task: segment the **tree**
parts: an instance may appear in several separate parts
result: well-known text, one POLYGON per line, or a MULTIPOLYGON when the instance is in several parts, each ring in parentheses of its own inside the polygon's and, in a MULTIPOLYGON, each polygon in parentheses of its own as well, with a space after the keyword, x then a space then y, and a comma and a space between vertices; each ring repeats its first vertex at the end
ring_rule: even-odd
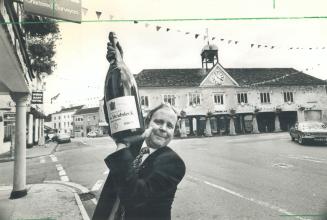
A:
POLYGON ((26 34, 27 45, 28 51, 30 57, 32 70, 39 76, 42 73, 52 74, 56 66, 56 63, 53 59, 55 52, 56 46, 55 42, 60 38, 60 32, 57 23, 53 20, 48 18, 32 15, 26 15, 23 24, 26 34))

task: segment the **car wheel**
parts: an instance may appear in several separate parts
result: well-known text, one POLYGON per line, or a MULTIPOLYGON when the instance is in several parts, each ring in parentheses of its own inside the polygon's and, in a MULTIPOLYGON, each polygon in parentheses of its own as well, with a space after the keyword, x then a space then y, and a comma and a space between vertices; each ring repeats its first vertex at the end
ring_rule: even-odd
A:
POLYGON ((298 143, 302 145, 303 145, 305 141, 304 140, 301 135, 298 137, 298 143))

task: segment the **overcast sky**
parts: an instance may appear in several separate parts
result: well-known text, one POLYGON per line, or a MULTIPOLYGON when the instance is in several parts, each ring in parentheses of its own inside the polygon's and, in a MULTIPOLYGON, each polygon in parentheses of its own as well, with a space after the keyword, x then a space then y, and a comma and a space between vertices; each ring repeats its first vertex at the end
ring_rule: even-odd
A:
POLYGON ((62 40, 57 42, 57 52, 56 57, 57 67, 54 73, 47 78, 47 90, 45 94, 45 112, 50 113, 59 110, 61 106, 65 106, 90 103, 95 106, 98 102, 98 98, 103 96, 104 79, 109 66, 105 58, 109 31, 115 31, 124 51, 124 60, 134 75, 143 69, 156 68, 201 68, 200 52, 208 40, 219 47, 219 62, 224 68, 281 67, 287 67, 294 68, 321 79, 326 79, 327 37, 327 18, 303 19, 305 17, 320 17, 327 16, 325 12, 327 2, 322 0, 197 0, 99 0, 95 1, 83 0, 81 5, 88 10, 82 17, 83 22, 79 24, 66 22, 60 22, 62 40), (219 20, 183 21, 178 19, 217 19, 219 20), (51 105, 50 98, 60 93, 59 98, 51 105), (96 11, 102 12, 100 19, 97 18, 96 11), (209 38, 203 40, 208 28, 209 38), (132 20, 146 20, 135 24, 132 20), (270 19, 270 18, 288 18, 290 19, 270 19), (161 27, 157 32, 157 26, 161 27), (199 37, 195 38, 196 33, 199 37))

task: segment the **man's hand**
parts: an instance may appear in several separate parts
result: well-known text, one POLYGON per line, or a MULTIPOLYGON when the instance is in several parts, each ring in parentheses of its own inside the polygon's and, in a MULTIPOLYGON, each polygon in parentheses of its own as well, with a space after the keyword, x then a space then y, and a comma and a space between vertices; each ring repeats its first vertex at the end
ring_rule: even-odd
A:
POLYGON ((123 59, 123 52, 122 48, 119 43, 116 35, 114 32, 110 32, 109 35, 109 41, 107 44, 107 53, 106 57, 110 64, 113 65, 117 66, 121 65, 121 63, 123 59))
POLYGON ((140 136, 136 136, 128 137, 124 138, 122 141, 116 142, 117 147, 116 150, 117 151, 124 148, 128 147, 133 143, 138 142, 144 140, 150 136, 153 128, 152 127, 148 127, 140 136))

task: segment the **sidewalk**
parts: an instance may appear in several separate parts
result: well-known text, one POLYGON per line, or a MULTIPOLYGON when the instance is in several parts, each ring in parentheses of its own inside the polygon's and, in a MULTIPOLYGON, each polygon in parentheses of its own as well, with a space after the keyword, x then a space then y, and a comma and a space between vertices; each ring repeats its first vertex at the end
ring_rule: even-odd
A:
POLYGON ((9 199, 12 187, 6 187, 0 186, 0 220, 40 220, 88 220, 89 218, 76 191, 70 187, 59 184, 54 184, 35 184, 27 186, 28 194, 24 197, 13 200, 9 199))
MULTIPOLYGON (((57 143, 55 142, 50 142, 42 146, 40 146, 38 145, 31 148, 27 148, 26 151, 26 158, 28 159, 36 157, 45 156, 51 154, 55 149, 57 145, 57 143)), ((11 157, 10 152, 9 150, 8 152, 1 154, 0 155, 0 163, 3 162, 13 161, 15 157, 11 157)))

